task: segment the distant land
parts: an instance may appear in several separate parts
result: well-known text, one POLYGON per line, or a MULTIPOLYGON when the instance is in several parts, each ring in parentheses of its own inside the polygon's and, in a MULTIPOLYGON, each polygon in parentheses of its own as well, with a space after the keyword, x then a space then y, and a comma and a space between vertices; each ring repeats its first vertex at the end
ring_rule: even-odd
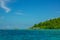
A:
POLYGON ((48 20, 47 20, 43 22, 37 23, 39 24, 35 24, 29 29, 60 29, 60 17, 56 18, 55 18, 48 20))

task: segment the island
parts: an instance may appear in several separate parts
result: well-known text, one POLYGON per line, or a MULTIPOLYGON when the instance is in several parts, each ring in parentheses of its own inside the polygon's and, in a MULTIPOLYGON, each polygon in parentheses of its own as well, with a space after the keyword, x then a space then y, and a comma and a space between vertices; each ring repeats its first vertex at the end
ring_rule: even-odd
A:
POLYGON ((60 29, 60 17, 56 18, 55 18, 47 20, 43 22, 37 23, 39 24, 35 24, 29 29, 60 29))

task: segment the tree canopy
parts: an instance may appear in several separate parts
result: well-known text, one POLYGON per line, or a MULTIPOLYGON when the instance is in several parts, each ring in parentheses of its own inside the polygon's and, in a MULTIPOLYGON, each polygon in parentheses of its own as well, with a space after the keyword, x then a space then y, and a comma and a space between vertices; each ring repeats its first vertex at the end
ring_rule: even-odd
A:
POLYGON ((33 24, 35 25, 30 28, 33 29, 60 29, 60 16, 59 18, 55 18, 53 19, 47 20, 43 22, 37 23, 39 24, 33 24))

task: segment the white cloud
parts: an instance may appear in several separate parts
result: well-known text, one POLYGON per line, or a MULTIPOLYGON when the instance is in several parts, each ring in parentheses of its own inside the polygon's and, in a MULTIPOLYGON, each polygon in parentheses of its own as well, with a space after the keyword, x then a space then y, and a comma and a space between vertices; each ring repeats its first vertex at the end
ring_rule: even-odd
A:
POLYGON ((17 10, 19 11, 15 12, 17 15, 24 15, 23 10, 17 10))
POLYGON ((6 7, 6 5, 5 5, 7 1, 8 0, 0 0, 0 7, 3 8, 6 12, 6 13, 10 12, 10 8, 6 7))
POLYGON ((25 15, 22 13, 18 12, 15 14, 20 15, 25 15))

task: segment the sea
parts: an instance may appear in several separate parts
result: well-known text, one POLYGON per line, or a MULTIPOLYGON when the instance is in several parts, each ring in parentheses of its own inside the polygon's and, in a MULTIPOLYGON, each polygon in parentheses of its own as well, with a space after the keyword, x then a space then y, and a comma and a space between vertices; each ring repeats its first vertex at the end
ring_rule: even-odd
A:
POLYGON ((60 40, 60 30, 0 30, 0 40, 60 40))

